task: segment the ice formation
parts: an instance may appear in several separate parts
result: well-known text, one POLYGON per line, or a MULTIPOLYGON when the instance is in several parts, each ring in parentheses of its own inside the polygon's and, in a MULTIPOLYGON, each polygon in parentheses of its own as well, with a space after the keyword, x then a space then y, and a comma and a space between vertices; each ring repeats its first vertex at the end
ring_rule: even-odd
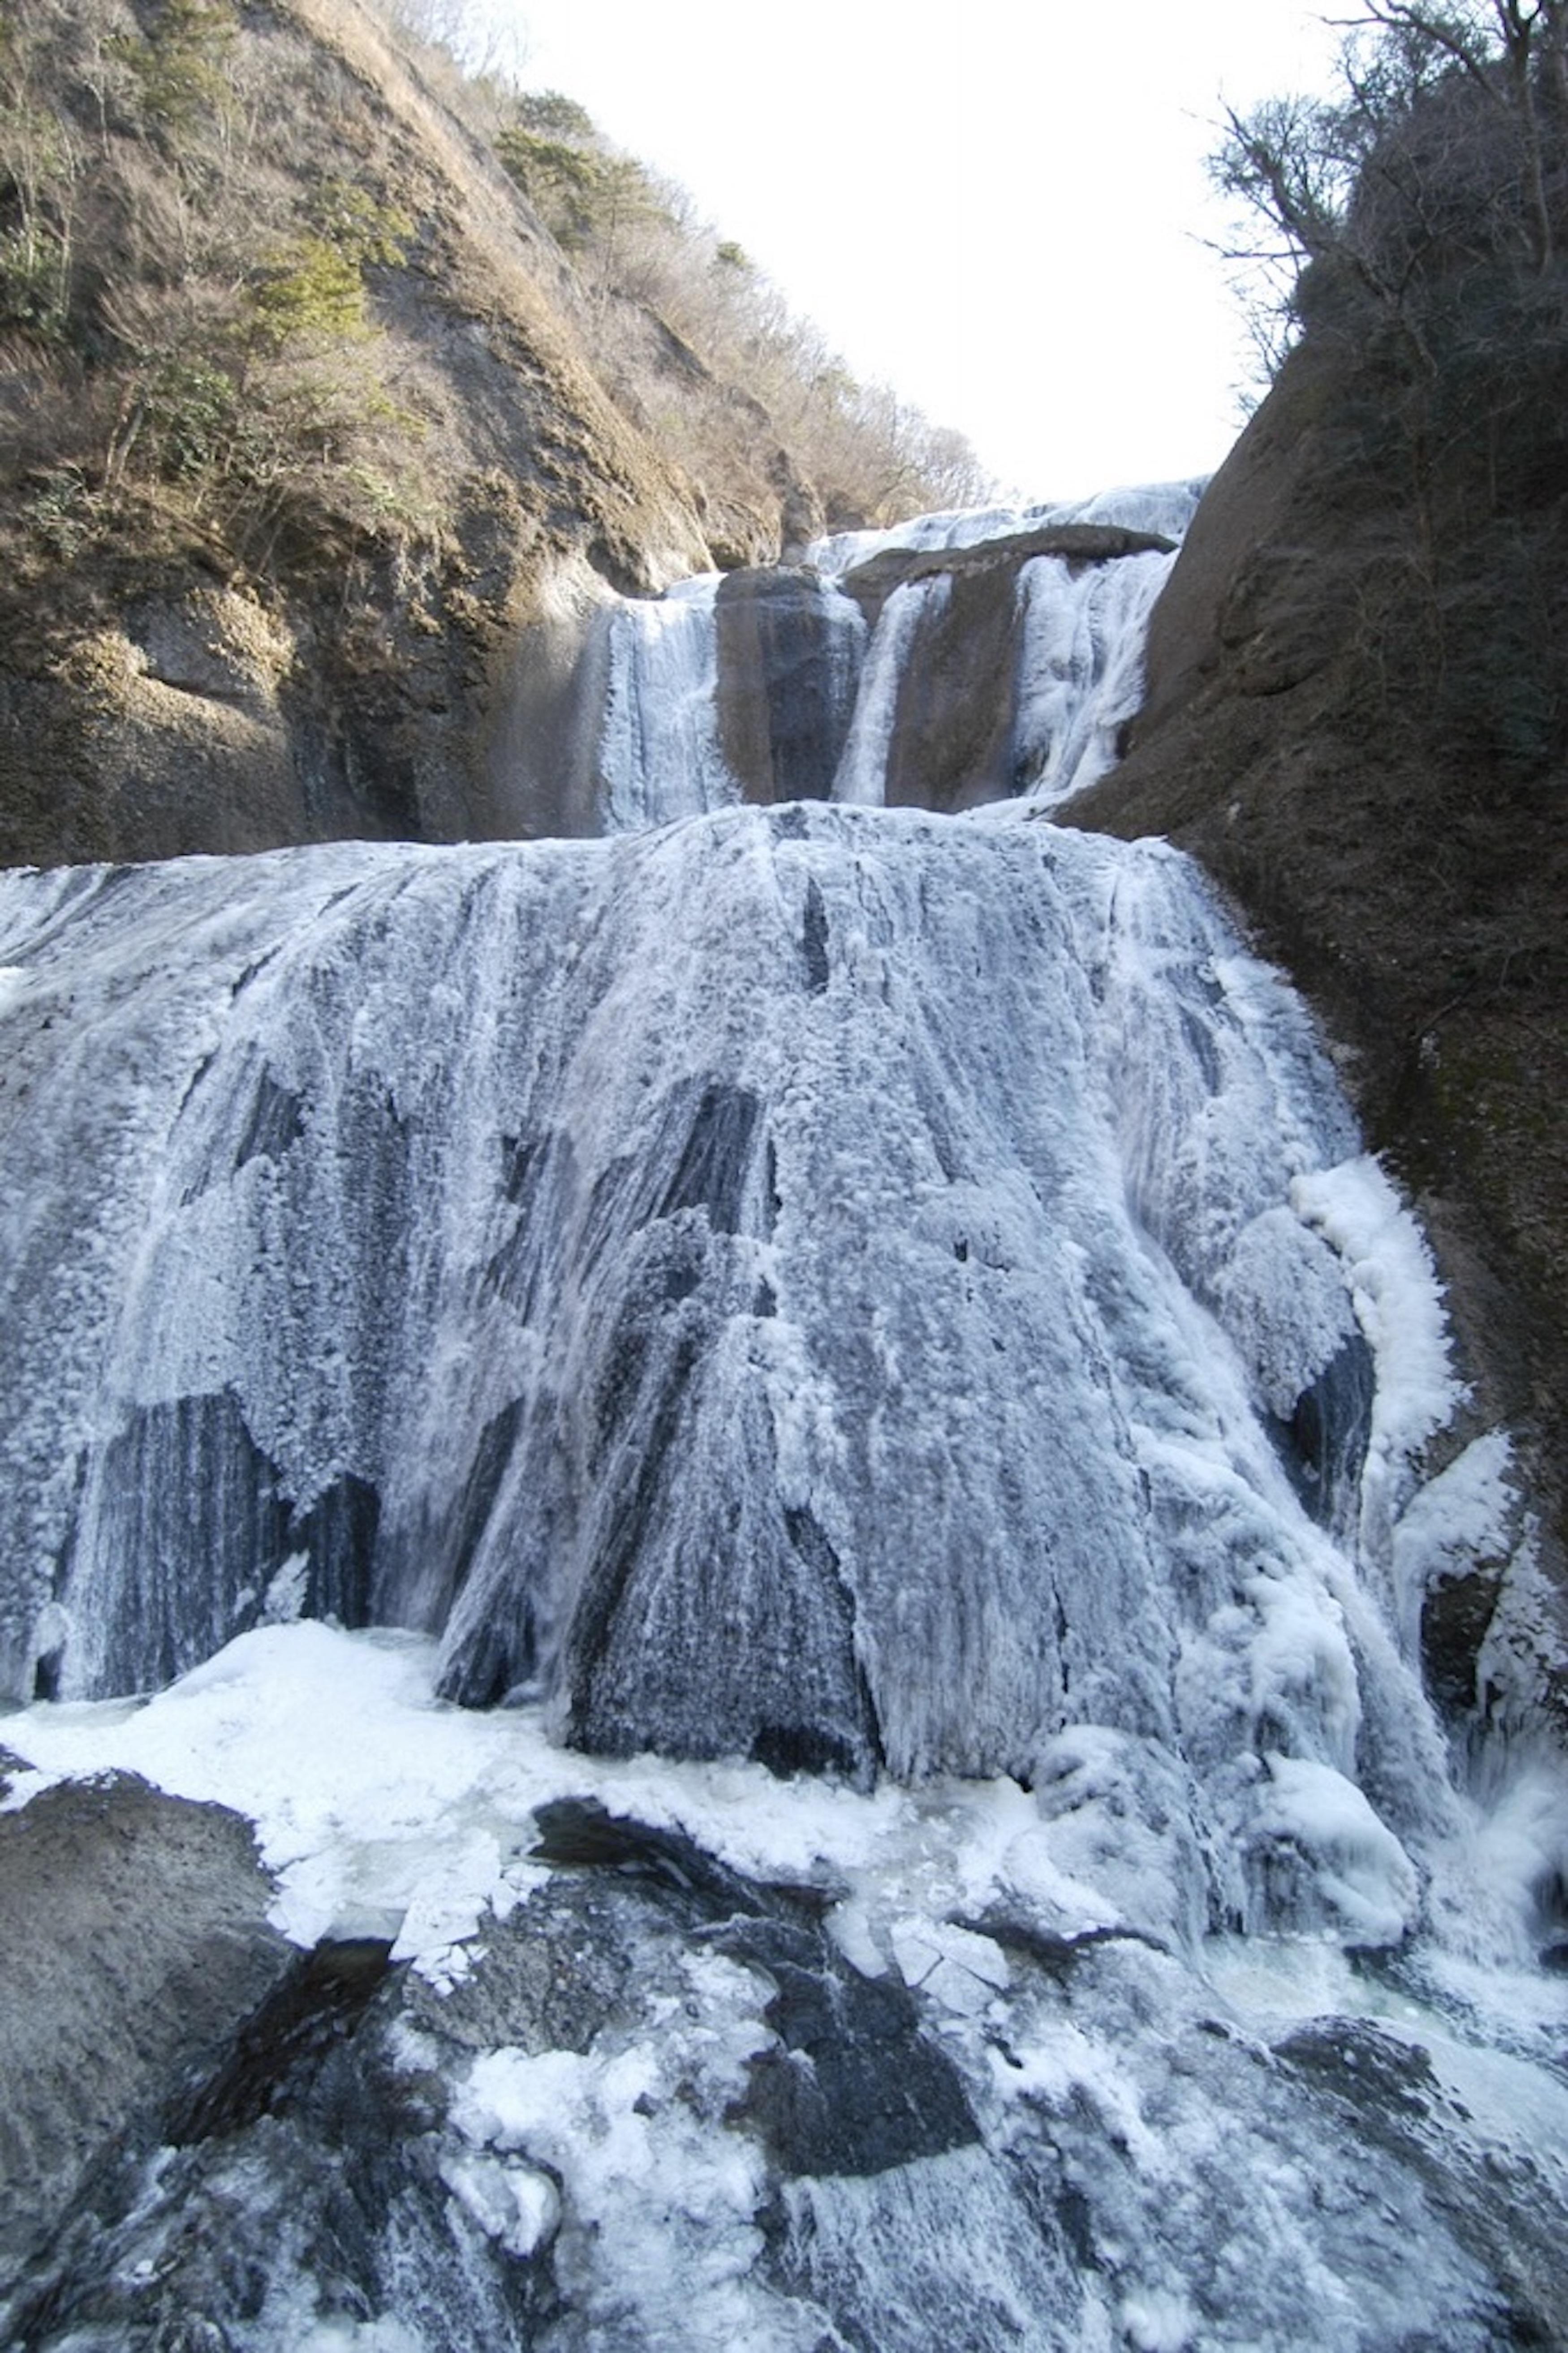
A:
MULTIPOLYGON (((1187 861, 1041 821, 1115 754, 1164 555, 1031 555, 984 591, 1009 669, 995 684, 997 802, 955 817, 885 805, 924 649, 996 539, 1067 523, 1179 535, 1186 486, 1082 509, 929 522, 904 552, 979 551, 967 573, 916 569, 861 607, 849 589, 886 545, 829 542, 780 587, 700 583, 601 625, 600 839, 446 849, 339 845, 243 860, 0 877, 0 1288, 6 1334, 0 1649, 22 1804, 52 1776, 121 1767, 254 1816, 295 1937, 379 1936, 410 1970, 360 2036, 358 2094, 395 2138, 415 2078, 444 2086, 348 2304, 330 2304, 307 2236, 281 2234, 250 2308, 217 2317, 233 2347, 1260 2347, 1553 2342, 1549 2279, 1568 2174, 1560 1981, 1539 1971, 1565 1852, 1562 1787, 1525 1747, 1482 1788, 1457 1775, 1419 1660, 1422 1580, 1516 1542, 1505 1440, 1482 1433, 1435 1480, 1433 1445, 1460 1402, 1426 1245, 1356 1133, 1300 1005, 1244 947, 1187 861)), ((326 2128, 307 2102, 287 2132, 181 2153, 100 2220, 119 2277, 164 2277, 181 2211, 269 2212, 326 2128)))

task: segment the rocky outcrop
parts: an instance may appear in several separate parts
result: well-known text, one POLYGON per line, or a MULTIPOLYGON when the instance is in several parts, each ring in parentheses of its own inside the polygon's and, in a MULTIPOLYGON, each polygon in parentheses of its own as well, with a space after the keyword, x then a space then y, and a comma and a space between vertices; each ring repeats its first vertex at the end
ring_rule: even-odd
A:
MULTIPOLYGON (((395 2340, 436 2347, 859 2345, 891 2353, 1027 2345, 1055 2353, 1110 2337, 1107 2280, 1140 2324, 1122 2341, 1173 2344, 1197 2310, 1208 2342, 1277 2348, 1298 2341, 1303 2300, 1318 2295, 1325 2347, 1439 2341, 1469 2353, 1511 2345, 1560 2347, 1561 2200, 1549 2155, 1523 2147, 1482 2057, 1466 2053, 1480 2090, 1396 2024, 1336 2016, 1237 2021, 1222 1994, 1126 1922, 1059 1933, 1039 1892, 975 1921, 898 1920, 891 1959, 878 1954, 819 1856, 813 1883, 782 1884, 748 1875, 686 1834, 564 1796, 519 1827, 535 1883, 513 1911, 489 1918, 467 1971, 447 1992, 358 1948, 327 1947, 300 1963, 320 2031, 192 2106, 154 2168, 122 2168, 94 2179, 68 2216, 18 2337, 32 2353, 395 2340), (1210 2147, 1219 2118, 1232 2164, 1199 2163, 1173 2197, 1167 2147, 1210 2147), (1092 2080, 1141 2086, 1143 2109, 1085 2090, 1092 2080)), ((1510 2089, 1522 2082, 1552 2118, 1548 2088, 1515 2059, 1510 2089)))
MULTIPOLYGON (((6 2295, 22 2282, 69 2199, 107 2162, 133 2158, 159 2142, 179 2107, 226 2052, 241 2025, 289 1968, 293 1951, 266 1920, 271 1886, 258 1866, 250 1825, 220 1807, 191 1805, 123 1777, 54 1786, 0 1820, 0 2273, 6 2295)), ((0 2327, 8 2343, 16 2308, 0 2304, 0 2327)))
POLYGON ((886 802, 952 813, 1012 796, 1027 779, 1012 772, 1016 690, 1025 618, 1017 594, 1017 570, 1010 562, 952 571, 948 594, 923 603, 907 656, 887 756, 886 802))
POLYGON ((812 569, 779 568, 732 572, 716 597, 719 725, 724 759, 750 801, 763 804, 827 797, 848 734, 865 635, 842 596, 812 569))
MULTIPOLYGON (((446 839, 505 831, 514 818, 492 767, 520 637, 559 609, 563 575, 608 593, 649 594, 710 562, 700 493, 610 395, 580 334, 581 292, 522 196, 366 9, 281 0, 236 26, 228 65, 259 117, 282 126, 253 166, 281 224, 345 186, 389 206, 409 232, 366 272, 369 339, 338 348, 305 339, 275 414, 239 415, 225 430, 258 445, 210 485, 167 459, 161 478, 113 473, 89 408, 79 420, 34 346, 10 344, 0 423, 0 863, 46 863, 248 849, 340 837, 446 839)), ((154 272, 142 286, 134 256, 154 248, 161 147, 110 114, 94 163, 131 226, 92 264, 121 308, 171 300, 154 272)), ((721 529, 771 554, 799 519, 801 486, 759 471, 756 518, 730 513, 721 529)), ((70 35, 60 39, 59 107, 78 103, 70 35)), ((131 377, 124 405, 174 398, 131 377)), ((245 200, 244 160, 212 205, 245 200)), ((289 251, 280 229, 263 254, 289 251)), ((84 316, 83 343, 105 332, 84 316)))
POLYGON ((956 579, 1001 572, 1015 575, 1022 565, 1038 556, 1058 556, 1072 565, 1100 564, 1139 553, 1174 553, 1176 542, 1162 534, 1101 523, 1054 523, 954 548, 885 549, 847 572, 843 586, 858 602, 872 625, 893 590, 909 582, 945 575, 956 579))

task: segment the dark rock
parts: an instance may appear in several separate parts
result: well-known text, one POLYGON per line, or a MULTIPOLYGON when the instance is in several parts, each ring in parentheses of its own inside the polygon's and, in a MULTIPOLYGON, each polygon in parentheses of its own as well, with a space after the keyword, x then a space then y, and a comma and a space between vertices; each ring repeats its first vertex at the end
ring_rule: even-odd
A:
POLYGON ((303 1105, 300 1097, 279 1084, 269 1071, 262 1070, 246 1125, 235 1154, 234 1169, 236 1173, 253 1158, 263 1156, 274 1160, 280 1160, 303 1133, 303 1105))
POLYGON ((291 1512, 278 1487, 275 1467, 252 1438, 237 1398, 226 1390, 135 1409, 101 1455, 72 1545, 65 1586, 68 1606, 96 1588, 95 1562, 119 1556, 140 1563, 142 1573, 132 1588, 120 1587, 112 1612, 100 1606, 93 1638, 115 1662, 118 1689, 142 1692, 163 1687, 258 1620, 268 1585, 289 1556, 291 1512))
POLYGON ((901 673, 892 735, 889 745, 885 793, 888 806, 925 807, 945 815, 1005 797, 1016 789, 1012 769, 1013 731, 1021 634, 1016 565, 971 566, 953 576, 951 593, 944 600, 930 599, 921 613, 901 673))
POLYGON ((481 1430, 472 1463, 461 1489, 443 1550, 441 1611, 445 1614, 447 1597, 461 1592, 491 1515, 515 1449, 522 1416, 522 1400, 516 1399, 489 1419, 481 1430))
POLYGON ((736 1873, 714 1860, 681 1831, 647 1825, 633 1818, 614 1816, 596 1799, 567 1799, 547 1802, 536 1810, 537 1840, 531 1855, 557 1868, 612 1870, 657 1888, 672 1889, 699 1900, 704 1918, 758 1914, 769 1899, 736 1873))
POLYGON ((597 755, 608 677, 608 617, 604 607, 581 600, 576 610, 534 620, 520 632, 498 674, 486 720, 483 748, 490 821, 484 829, 500 836, 566 838, 592 836, 599 828, 597 755))
POLYGON ((824 1943, 770 1922, 730 1929, 720 1948, 764 1968, 778 1989, 763 2012, 780 2044, 750 2062, 750 2084, 733 2116, 757 2132, 779 2172, 786 2178, 873 2175, 979 2142, 980 2136, 959 2075, 939 2047, 921 2032, 914 1998, 894 1978, 865 1978, 839 1960, 824 1943))
POLYGON ((0 1816, 0 1974, 6 1989, 0 2027, 0 2271, 16 2279, 89 2170, 114 2152, 132 2152, 159 2138, 174 2111, 221 2063, 237 2031, 294 1966, 294 1949, 266 1921, 270 1887, 258 1865, 249 1826, 231 1811, 169 1798, 131 1777, 47 1788, 19 1811, 0 1816))
POLYGON ((305 1551, 308 1561, 307 1583, 302 1607, 305 1615, 334 1618, 347 1628, 360 1628, 373 1622, 374 1580, 381 1511, 380 1497, 374 1484, 345 1472, 320 1494, 306 1513, 294 1514, 289 1538, 290 1552, 305 1551))
POLYGON ((852 717, 863 637, 837 595, 811 569, 779 568, 734 572, 723 581, 716 602, 719 723, 724 758, 749 801, 762 805, 828 797, 852 717))
POLYGON ((752 1162, 753 1142, 762 1107, 759 1098, 745 1089, 711 1084, 705 1088, 695 1108, 690 1128, 676 1170, 656 1214, 668 1218, 685 1208, 702 1208, 714 1233, 733 1234, 741 1230, 742 1209, 752 1162))
POLYGON ((168 2137, 176 2146, 239 2132, 264 2116, 282 2114, 301 2104, 332 2045, 350 2037, 388 1971, 391 1946, 383 1940, 326 1941, 299 1957, 241 2030, 228 2055, 184 2115, 171 2126, 168 2137))
POLYGON ((1076 565, 1103 563, 1141 553, 1173 553, 1175 543, 1161 534, 1138 532, 1113 525, 1079 523, 1047 525, 962 547, 919 550, 886 549, 846 574, 844 585, 873 623, 893 590, 906 583, 946 575, 956 580, 994 571, 1015 574, 1023 564, 1040 556, 1055 556, 1076 565))
POLYGON ((1283 1460, 1299 1495, 1314 1518, 1336 1534, 1347 1524, 1353 1528, 1360 1481, 1370 1439, 1376 1379, 1376 1365, 1369 1344, 1359 1331, 1348 1335, 1334 1356, 1299 1397, 1289 1419, 1276 1422, 1276 1432, 1283 1460))
POLYGON ((1310 2022, 1275 2044, 1275 2057, 1289 2073, 1313 2088, 1351 2126, 1358 2149, 1384 2159, 1389 2181, 1420 2196, 1437 2222, 1495 2284, 1501 2307, 1497 2342, 1510 2346, 1553 2348, 1563 2345, 1560 2243, 1538 2194, 1538 2170, 1528 2157, 1489 2154, 1486 2165, 1475 2165, 1466 2134, 1467 2114, 1437 2081, 1427 2052, 1367 2021, 1339 2018, 1310 2022))
MULTIPOLYGON (((284 1614, 331 1615, 355 1628, 372 1620, 380 1505, 374 1487, 345 1472, 302 1513, 283 1494, 277 1467, 253 1439, 237 1398, 226 1390, 136 1409, 101 1454, 66 1554, 64 1588, 68 1608, 83 1590, 92 1595, 93 1635, 122 1691, 161 1688, 263 1619, 273 1581, 291 1560, 304 1565, 299 1591, 279 1600, 284 1614), (132 1589, 118 1585, 112 1609, 97 1588, 93 1565, 107 1553, 140 1561, 143 1574, 132 1589)), ((46 1691, 53 1670, 41 1662, 46 1691)))
POLYGON ((1463 1715, 1475 1707, 1478 1700, 1478 1659, 1497 1607, 1500 1585, 1500 1567, 1492 1564, 1436 1580, 1424 1599, 1421 1615, 1421 1658, 1426 1687, 1437 1705, 1450 1715, 1463 1715))
POLYGON ((830 976, 829 934, 825 907, 818 884, 813 880, 808 881, 804 912, 802 936, 802 959, 807 990, 815 995, 826 992, 830 976))
POLYGON ((717 1949, 764 1970, 776 1988, 763 2014, 780 2041, 750 2064, 751 2084, 731 2119, 758 2132, 781 2174, 821 2176, 871 2174, 976 2142, 980 2136, 958 2075, 942 2051, 922 2033, 915 2000, 897 1978, 867 1978, 843 1960, 819 1925, 820 1904, 810 1891, 768 1888, 720 1863, 682 1833, 614 1816, 595 1801, 573 1799, 540 1808, 535 1858, 565 1868, 612 1873, 645 1891, 645 1899, 691 1927, 703 1926, 717 1949))

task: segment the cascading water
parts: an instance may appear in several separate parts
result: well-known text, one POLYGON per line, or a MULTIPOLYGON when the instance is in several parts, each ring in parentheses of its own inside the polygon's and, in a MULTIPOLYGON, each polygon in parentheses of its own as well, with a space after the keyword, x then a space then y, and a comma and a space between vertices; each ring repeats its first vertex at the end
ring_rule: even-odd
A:
POLYGON ((1516 1669, 1515 1739, 1459 1782, 1420 1677, 1421 1594, 1464 1559, 1528 1558, 1500 1434, 1466 1429, 1426 1248, 1355 1132, 1300 1006, 1241 946, 1187 862, 1037 821, 1106 765, 1136 703, 1142 628, 1193 501, 1188 488, 822 544, 805 568, 688 587, 599 624, 594 788, 606 840, 440 849, 353 845, 0 882, 5 1430, 0 1647, 22 1805, 59 1775, 120 1767, 256 1819, 289 1935, 389 1946, 393 1970, 338 2054, 260 2102, 211 2087, 177 2132, 95 2176, 52 2242, 19 2242, 8 2325, 29 2348, 163 2344, 384 2348, 1485 2347, 1566 2341, 1557 2277, 1568 2178, 1563 1980, 1550 1972, 1568 1809, 1516 1669))

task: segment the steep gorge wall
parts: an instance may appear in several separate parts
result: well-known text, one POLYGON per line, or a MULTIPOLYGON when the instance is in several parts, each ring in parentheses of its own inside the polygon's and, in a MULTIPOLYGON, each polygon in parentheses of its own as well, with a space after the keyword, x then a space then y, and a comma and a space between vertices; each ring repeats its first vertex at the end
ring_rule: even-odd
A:
MULTIPOLYGON (((579 623, 613 593, 650 594, 715 559, 764 560, 811 510, 810 494, 781 450, 757 474, 755 511, 719 512, 605 389, 585 351, 582 290, 538 218, 489 153, 358 0, 277 0, 239 18, 222 62, 239 111, 204 150, 201 123, 148 119, 131 79, 111 90, 75 237, 89 240, 67 318, 47 335, 0 322, 0 864, 234 852, 328 838, 479 839, 531 828, 508 789, 518 641, 577 643, 579 623), (366 267, 369 340, 300 344, 286 397, 310 410, 310 434, 276 483, 204 486, 182 463, 116 471, 127 417, 166 397, 183 311, 219 298, 199 275, 172 285, 156 248, 181 212, 223 205, 275 222, 256 250, 290 256, 322 188, 350 188, 408 223, 401 253, 366 267), (133 353, 106 323, 130 313, 143 322, 133 353)), ((131 50, 147 36, 125 0, 98 0, 87 15, 29 0, 32 82, 66 124, 89 111, 88 35, 131 50)), ((721 398, 689 353, 679 354, 670 398, 721 398)))

